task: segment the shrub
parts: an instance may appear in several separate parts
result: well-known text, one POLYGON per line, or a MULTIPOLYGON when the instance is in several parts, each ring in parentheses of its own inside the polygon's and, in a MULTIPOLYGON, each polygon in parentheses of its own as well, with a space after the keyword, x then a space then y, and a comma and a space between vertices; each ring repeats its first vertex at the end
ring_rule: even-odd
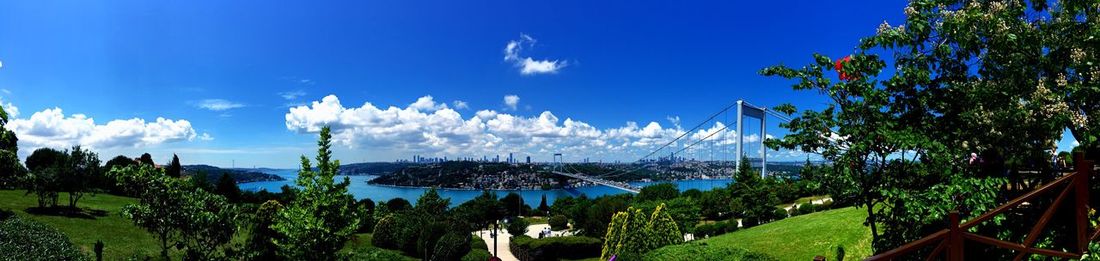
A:
POLYGON ((462 261, 485 261, 489 260, 492 256, 488 250, 482 249, 474 249, 461 258, 462 261))
POLYGON ((423 257, 428 260, 436 260, 434 259, 428 258, 433 252, 438 242, 448 231, 448 225, 441 222, 435 222, 422 226, 419 232, 419 236, 417 237, 415 246, 412 246, 416 252, 408 253, 416 257, 423 257))
POLYGON ((781 208, 776 208, 773 212, 773 220, 780 220, 788 217, 789 216, 789 212, 785 209, 781 208))
MULTIPOLYGON (((658 249, 645 253, 641 259, 646 261, 655 260, 685 261, 704 260, 776 260, 776 258, 763 254, 752 252, 733 246, 717 244, 711 246, 705 242, 696 241, 679 245, 671 246, 658 249)), ((618 260, 623 257, 617 257, 618 260)))
POLYGON ((527 232, 529 224, 525 219, 519 218, 514 218, 508 224, 506 228, 509 234, 514 236, 519 235, 523 235, 527 232))
POLYGON ((442 236, 434 245, 434 249, 430 252, 430 256, 423 257, 427 260, 457 260, 463 257, 471 251, 471 238, 468 233, 454 231, 450 231, 442 236))
POLYGON ((812 213, 816 211, 815 206, 814 204, 807 202, 809 203, 804 203, 800 205, 799 205, 798 209, 801 214, 807 214, 812 213))
POLYGON ((405 219, 403 215, 395 214, 390 214, 379 220, 375 227, 371 245, 387 249, 400 250, 409 239, 409 238, 413 237, 410 232, 406 227, 407 220, 405 219))
POLYGON ((699 225, 695 227, 693 235, 697 238, 701 238, 713 236, 718 234, 717 232, 718 228, 717 223, 713 224, 705 224, 699 225))
POLYGON ((631 207, 626 211, 615 214, 608 226, 601 254, 601 259, 607 259, 614 255, 625 253, 641 253, 664 246, 683 242, 683 236, 678 228, 676 221, 665 211, 665 205, 661 204, 650 214, 645 214, 642 210, 631 207))
POLYGON ((483 239, 477 236, 470 236, 472 237, 471 242, 471 249, 477 250, 478 249, 484 250, 488 250, 488 246, 483 239))
POLYGON ((538 239, 534 239, 527 236, 515 236, 512 239, 510 248, 518 259, 526 261, 556 260, 563 259, 582 259, 596 257, 600 255, 601 245, 601 241, 596 238, 576 236, 554 237, 538 239))
POLYGON ((555 215, 549 218, 548 223, 550 226, 552 230, 558 231, 568 229, 568 219, 566 216, 562 215, 558 214, 560 215, 555 215))
POLYGON ((834 202, 831 200, 826 200, 821 204, 816 207, 819 211, 823 210, 827 210, 835 208, 834 207, 834 202))
POLYGON ((31 220, 24 219, 16 216, 0 221, 0 251, 6 260, 43 260, 89 260, 81 253, 80 249, 73 244, 68 237, 55 229, 31 220))

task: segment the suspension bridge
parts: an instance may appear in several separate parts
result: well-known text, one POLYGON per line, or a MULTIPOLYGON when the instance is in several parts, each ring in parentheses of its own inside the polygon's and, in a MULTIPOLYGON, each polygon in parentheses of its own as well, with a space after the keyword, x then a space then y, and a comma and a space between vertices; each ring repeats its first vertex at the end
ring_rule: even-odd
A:
MULTIPOLYGON (((625 171, 621 169, 597 175, 587 174, 572 168, 567 172, 568 166, 564 164, 562 153, 555 153, 550 172, 554 174, 585 181, 634 193, 639 193, 640 188, 625 182, 614 181, 609 178, 634 172, 655 165, 650 162, 658 161, 677 162, 677 155, 682 155, 686 152, 691 153, 696 146, 711 146, 711 161, 713 161, 713 146, 721 138, 728 139, 730 135, 718 135, 728 133, 728 113, 735 108, 736 137, 733 141, 736 145, 736 153, 734 159, 737 168, 744 164, 741 159, 744 154, 744 118, 754 118, 760 121, 760 135, 757 139, 760 145, 761 176, 767 176, 767 149, 763 146, 766 139, 766 120, 769 115, 785 122, 789 122, 790 118, 773 110, 752 105, 742 100, 738 100, 732 104, 723 108, 689 130, 642 157, 633 163, 643 163, 639 167, 625 171), (697 138, 689 136, 702 128, 711 121, 723 123, 715 126, 722 126, 716 130, 707 130, 704 137, 697 138), (725 120, 719 121, 718 116, 726 115, 725 120), (662 157, 666 149, 669 153, 667 158, 662 157), (655 156, 659 158, 656 160, 651 158, 655 156)), ((733 176, 732 170, 725 175, 733 176)), ((720 162, 729 162, 728 159, 720 162)))

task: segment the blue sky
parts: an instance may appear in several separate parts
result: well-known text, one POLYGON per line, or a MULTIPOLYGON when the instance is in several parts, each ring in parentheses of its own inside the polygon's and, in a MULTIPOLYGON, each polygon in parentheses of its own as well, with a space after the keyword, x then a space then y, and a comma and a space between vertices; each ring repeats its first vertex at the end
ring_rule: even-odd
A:
MULTIPOLYGON (((405 160, 413 155, 480 157, 513 152, 549 161, 553 151, 566 151, 567 160, 633 160, 659 142, 704 120, 710 114, 740 98, 765 107, 788 102, 803 108, 817 108, 825 101, 814 93, 791 91, 787 82, 756 75, 761 67, 782 63, 801 66, 815 51, 838 58, 851 52, 860 37, 871 35, 882 21, 900 23, 905 1, 673 1, 349 1, 322 5, 308 1, 109 1, 5 1, 0 6, 0 101, 18 113, 21 155, 41 146, 64 147, 78 144, 93 147, 102 158, 151 152, 159 163, 178 153, 185 164, 296 167, 298 155, 315 153, 316 127, 332 124, 337 130, 336 156, 346 162, 405 160)), ((800 160, 806 155, 781 151, 772 160, 800 160)), ((768 135, 783 135, 772 119, 768 135)), ((745 135, 760 134, 758 129, 748 128, 745 135)))

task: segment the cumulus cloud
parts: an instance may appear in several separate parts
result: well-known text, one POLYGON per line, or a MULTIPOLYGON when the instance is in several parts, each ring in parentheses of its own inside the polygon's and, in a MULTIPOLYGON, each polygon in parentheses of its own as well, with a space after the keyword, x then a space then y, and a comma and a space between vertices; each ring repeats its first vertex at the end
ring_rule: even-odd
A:
POLYGON ((469 106, 467 102, 459 100, 455 100, 454 102, 453 100, 453 107, 456 109, 469 109, 469 106))
POLYGON ((244 104, 234 102, 222 99, 206 99, 196 103, 197 107, 213 111, 223 111, 236 108, 244 107, 244 104))
POLYGON ((198 136, 198 139, 204 141, 210 141, 214 140, 214 137, 213 137, 207 133, 204 132, 203 134, 198 136))
POLYGON ((296 90, 292 91, 282 92, 278 93, 278 95, 287 100, 293 100, 306 94, 304 91, 300 90, 296 90))
POLYGON ((566 61, 552 60, 547 59, 539 60, 530 57, 526 57, 521 54, 525 47, 530 48, 536 43, 535 39, 525 34, 521 34, 519 40, 512 40, 507 43, 504 50, 504 61, 513 63, 515 67, 520 68, 520 73, 524 75, 541 74, 552 74, 557 72, 568 65, 566 61))
POLYGON ((19 109, 13 104, 9 102, 5 103, 1 98, 0 100, 0 106, 2 106, 3 110, 8 114, 9 120, 19 116, 19 109))
POLYGON ((74 114, 66 116, 59 107, 36 112, 26 119, 21 118, 10 121, 6 127, 12 130, 19 138, 19 147, 24 148, 34 148, 45 147, 62 148, 78 145, 100 149, 126 147, 140 147, 172 142, 193 140, 196 136, 196 132, 187 120, 174 120, 157 117, 153 122, 147 122, 143 119, 137 118, 110 121, 105 124, 97 124, 94 119, 83 114, 74 114))
POLYGON ((537 155, 561 152, 577 155, 590 155, 595 158, 625 158, 636 157, 637 152, 650 150, 684 133, 680 128, 666 128, 655 122, 651 122, 644 126, 631 122, 620 128, 600 129, 587 123, 569 118, 561 118, 548 110, 531 117, 503 113, 491 110, 481 110, 466 118, 453 109, 436 102, 428 95, 402 108, 395 106, 381 107, 368 102, 358 106, 346 106, 334 95, 329 95, 318 101, 313 101, 309 105, 291 108, 285 116, 287 129, 299 133, 317 133, 324 125, 333 128, 333 138, 337 143, 353 148, 366 147, 401 152, 414 152, 422 154, 460 156, 487 155, 515 152, 537 155))
POLYGON ((515 111, 520 100, 520 97, 516 95, 505 95, 503 99, 504 104, 509 108, 515 111))

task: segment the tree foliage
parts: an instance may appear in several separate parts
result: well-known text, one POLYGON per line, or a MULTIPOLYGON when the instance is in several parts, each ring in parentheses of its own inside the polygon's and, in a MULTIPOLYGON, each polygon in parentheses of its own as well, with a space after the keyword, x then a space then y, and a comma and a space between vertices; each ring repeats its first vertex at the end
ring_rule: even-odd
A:
POLYGON ((345 177, 341 183, 334 180, 340 163, 331 159, 331 129, 325 126, 321 131, 318 143, 317 167, 314 169, 309 159, 304 156, 301 157, 301 166, 296 183, 299 188, 295 200, 278 214, 275 223, 271 227, 281 235, 275 241, 281 255, 289 259, 306 259, 333 260, 344 243, 358 228, 358 213, 354 208, 354 199, 348 192, 349 180, 345 177))
POLYGON ((629 208, 623 212, 616 213, 609 224, 605 238, 600 259, 607 260, 614 256, 630 253, 635 254, 644 253, 664 246, 683 242, 683 236, 675 221, 665 210, 665 204, 660 204, 651 214, 647 215, 641 209, 629 208))

